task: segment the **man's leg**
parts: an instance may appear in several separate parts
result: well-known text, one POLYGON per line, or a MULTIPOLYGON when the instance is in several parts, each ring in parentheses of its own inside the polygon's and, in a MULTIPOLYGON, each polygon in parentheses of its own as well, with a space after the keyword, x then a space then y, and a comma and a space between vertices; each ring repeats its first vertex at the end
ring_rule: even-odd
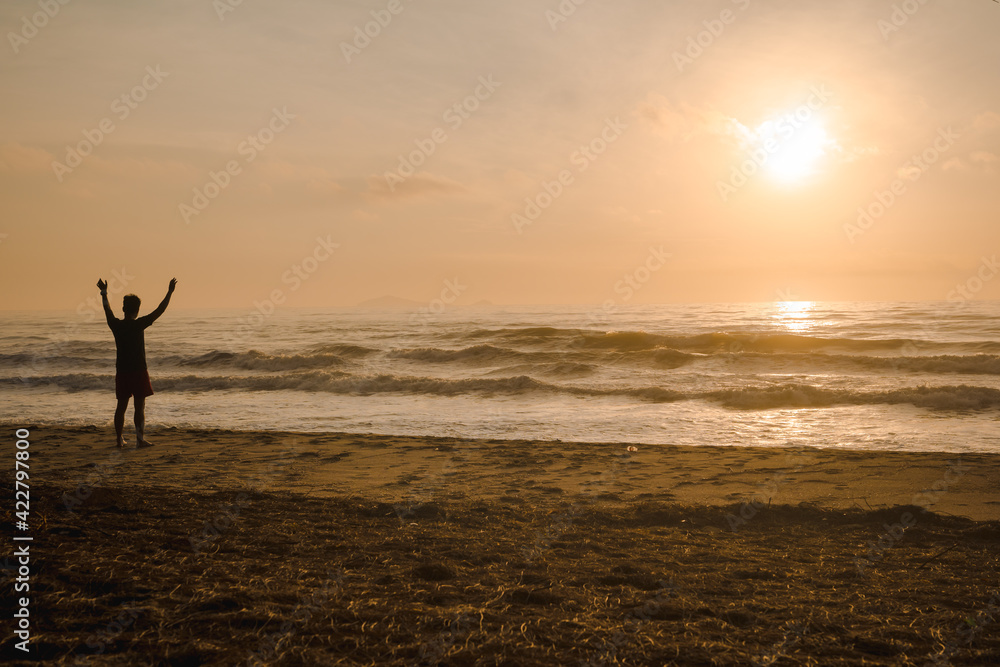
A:
POLYGON ((149 442, 144 438, 144 409, 145 397, 136 393, 134 408, 134 420, 136 432, 136 441, 137 447, 148 447, 153 445, 149 442))
POLYGON ((123 434, 125 415, 129 400, 129 396, 124 398, 118 398, 118 401, 114 419, 116 434, 116 443, 118 447, 123 447, 127 444, 124 439, 123 434))

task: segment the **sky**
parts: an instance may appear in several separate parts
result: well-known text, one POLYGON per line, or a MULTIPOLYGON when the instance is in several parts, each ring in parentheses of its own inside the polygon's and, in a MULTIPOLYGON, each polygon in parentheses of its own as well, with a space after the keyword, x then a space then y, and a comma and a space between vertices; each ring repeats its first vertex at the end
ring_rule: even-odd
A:
POLYGON ((285 307, 351 306, 387 294, 425 304, 445 293, 456 304, 563 304, 833 300, 980 300, 1000 297, 1000 98, 1000 4, 986 0, 832 1, 509 0, 489 3, 446 0, 285 1, 243 0, 34 0, 0 4, 0 282, 0 310, 72 309, 97 294, 97 278, 112 279, 112 296, 134 292, 155 304, 173 276, 180 282, 174 300, 182 308, 244 308, 273 299, 285 307))

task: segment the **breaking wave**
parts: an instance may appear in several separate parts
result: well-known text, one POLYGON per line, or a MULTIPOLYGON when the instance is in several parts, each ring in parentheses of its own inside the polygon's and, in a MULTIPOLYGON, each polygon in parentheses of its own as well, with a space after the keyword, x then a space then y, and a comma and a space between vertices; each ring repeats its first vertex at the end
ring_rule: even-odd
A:
POLYGON ((276 371, 288 371, 325 368, 344 365, 344 358, 332 353, 320 353, 308 355, 270 355, 254 350, 243 353, 236 353, 221 351, 214 351, 193 357, 172 356, 161 359, 161 363, 183 367, 217 367, 247 370, 276 371))
MULTIPOLYGON (((283 374, 222 376, 178 375, 153 378, 156 391, 193 392, 228 390, 257 391, 297 391, 365 395, 385 393, 423 394, 441 396, 506 394, 517 395, 544 392, 582 396, 627 396, 658 403, 694 400, 706 400, 732 409, 757 410, 777 408, 821 408, 842 405, 885 405, 906 404, 934 410, 984 410, 1000 407, 1000 389, 969 385, 923 386, 880 391, 864 391, 825 388, 799 383, 747 387, 699 392, 676 391, 659 387, 601 388, 549 383, 524 374, 509 377, 448 379, 386 374, 355 375, 341 371, 309 371, 283 374)), ((80 373, 19 378, 15 377, 0 377, 0 384, 8 386, 55 386, 66 391, 113 390, 114 375, 80 373)))

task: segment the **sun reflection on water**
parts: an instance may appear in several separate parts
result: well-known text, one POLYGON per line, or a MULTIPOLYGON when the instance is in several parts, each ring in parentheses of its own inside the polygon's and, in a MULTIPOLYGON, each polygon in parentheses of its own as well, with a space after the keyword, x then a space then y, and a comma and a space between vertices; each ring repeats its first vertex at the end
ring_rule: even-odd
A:
POLYGON ((772 315, 775 324, 795 333, 806 331, 816 324, 812 313, 817 303, 810 301, 784 301, 775 303, 775 311, 772 315))

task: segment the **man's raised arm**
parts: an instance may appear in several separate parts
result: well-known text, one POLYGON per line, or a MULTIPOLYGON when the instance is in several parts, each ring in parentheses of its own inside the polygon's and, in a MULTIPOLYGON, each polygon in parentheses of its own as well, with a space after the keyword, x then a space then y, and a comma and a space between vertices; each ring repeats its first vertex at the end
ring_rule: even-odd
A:
POLYGON ((107 321, 110 327, 112 322, 116 320, 113 312, 109 304, 107 292, 108 283, 102 279, 99 279, 97 286, 99 287, 102 298, 103 306, 107 321))
POLYGON ((169 284, 168 290, 166 295, 157 308, 143 319, 148 319, 150 324, 163 314, 169 304, 170 298, 175 289, 177 282, 176 278, 172 278, 169 284))

